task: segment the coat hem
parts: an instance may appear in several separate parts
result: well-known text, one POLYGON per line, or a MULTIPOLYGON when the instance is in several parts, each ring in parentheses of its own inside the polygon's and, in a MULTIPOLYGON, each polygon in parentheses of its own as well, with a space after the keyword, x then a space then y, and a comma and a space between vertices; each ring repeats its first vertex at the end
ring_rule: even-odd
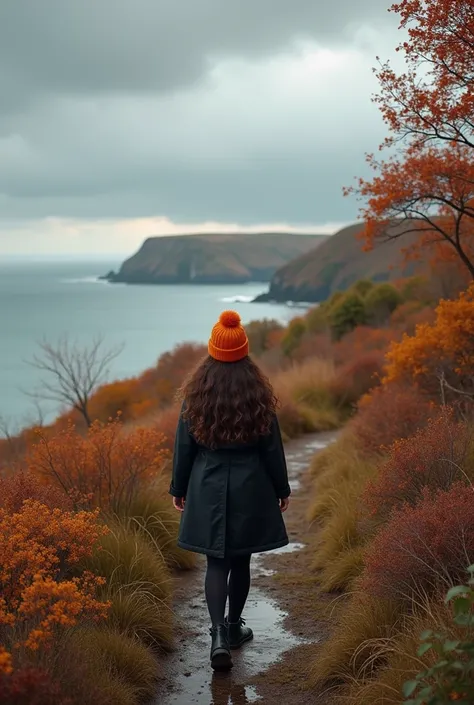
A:
POLYGON ((253 554, 267 552, 286 546, 290 543, 288 537, 285 539, 268 545, 263 547, 251 547, 240 549, 213 550, 191 545, 179 540, 178 540, 177 545, 184 550, 217 558, 223 558, 226 556, 236 556, 253 554))

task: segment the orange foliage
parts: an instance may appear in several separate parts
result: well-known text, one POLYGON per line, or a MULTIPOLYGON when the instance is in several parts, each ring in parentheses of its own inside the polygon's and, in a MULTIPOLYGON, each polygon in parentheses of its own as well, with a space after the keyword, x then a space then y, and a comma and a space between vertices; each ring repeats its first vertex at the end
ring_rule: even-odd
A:
POLYGON ((417 326, 413 336, 405 335, 401 341, 392 345, 387 355, 387 362, 385 382, 388 383, 403 379, 416 379, 423 388, 432 393, 440 388, 440 379, 446 379, 448 384, 465 392, 474 391, 474 283, 455 300, 442 300, 436 309, 436 321, 432 324, 425 323, 417 326))
POLYGON ((23 502, 28 499, 33 499, 48 507, 50 509, 56 508, 63 509, 72 509, 72 504, 65 492, 54 486, 46 485, 41 484, 38 478, 31 474, 20 470, 4 478, 0 478, 0 507, 11 513, 19 511, 23 505, 23 502))
POLYGON ((138 384, 135 378, 120 380, 101 386, 91 398, 89 406, 89 413, 91 418, 105 422, 111 418, 115 418, 120 411, 123 420, 126 421, 133 417, 131 410, 134 404, 138 404, 138 384))
POLYGON ((74 502, 75 506, 109 508, 116 509, 129 503, 139 488, 156 477, 162 469, 167 453, 164 447, 165 437, 161 432, 153 428, 137 428, 129 433, 123 433, 122 424, 119 418, 106 424, 95 421, 85 437, 78 434, 72 424, 52 438, 38 430, 39 441, 31 450, 26 461, 31 472, 48 484, 52 484, 66 492, 74 502))
POLYGON ((408 37, 398 49, 404 53, 408 69, 399 75, 387 64, 383 64, 377 75, 381 89, 380 95, 375 99, 393 136, 392 140, 409 135, 413 144, 423 144, 430 139, 443 140, 449 143, 455 140, 472 146, 474 99, 473 73, 474 59, 474 16, 471 0, 404 0, 391 6, 392 11, 399 14, 401 26, 408 31, 408 37))
MULTIPOLYGON (((371 181, 360 179, 358 193, 369 202, 362 214, 368 223, 365 242, 371 248, 375 240, 386 233, 387 226, 394 217, 404 220, 415 233, 420 232, 414 247, 415 254, 427 251, 435 258, 454 258, 474 277, 474 128, 472 117, 474 110, 474 16, 472 0, 403 0, 391 7, 392 11, 400 15, 402 28, 407 29, 408 37, 397 49, 405 57, 406 69, 398 75, 388 62, 382 64, 376 73, 381 89, 375 100, 390 131, 382 147, 403 141, 407 145, 405 154, 380 162, 369 156, 368 160, 375 173, 371 181)), ((394 238, 401 235, 400 229, 391 229, 394 238)))
POLYGON ((184 379, 201 359, 206 355, 207 349, 204 345, 189 343, 184 343, 177 346, 171 351, 161 355, 156 366, 144 372, 138 379, 138 384, 144 391, 144 397, 156 399, 156 409, 163 408, 174 401, 176 391, 182 384, 184 379))
POLYGON ((412 148, 408 150, 403 160, 395 158, 383 163, 369 157, 369 162, 376 174, 371 181, 361 179, 359 183, 359 193, 368 202, 362 214, 367 226, 363 234, 368 248, 372 248, 376 240, 387 236, 400 237, 409 230, 418 236, 405 251, 408 257, 428 259, 432 261, 459 261, 474 277, 474 157, 470 150, 458 145, 441 149, 430 147, 419 151, 412 148), (404 219, 407 227, 401 228, 399 222, 391 223, 394 219, 404 219))
POLYGON ((11 655, 4 647, 0 645, 0 674, 3 673, 8 675, 12 672, 13 668, 12 663, 12 659, 11 655))
MULTIPOLYGON (((106 528, 98 524, 96 512, 69 512, 56 508, 52 509, 34 499, 26 499, 19 510, 10 513, 5 508, 0 509, 0 621, 3 639, 10 642, 13 648, 24 647, 33 650, 46 647, 57 630, 73 626, 84 616, 96 619, 106 616, 107 604, 96 600, 96 589, 103 583, 103 579, 86 572, 79 577, 70 577, 71 571, 85 557, 90 555, 100 536, 106 532, 106 528)), ((0 654, 3 670, 7 670, 12 666, 4 647, 0 654)))

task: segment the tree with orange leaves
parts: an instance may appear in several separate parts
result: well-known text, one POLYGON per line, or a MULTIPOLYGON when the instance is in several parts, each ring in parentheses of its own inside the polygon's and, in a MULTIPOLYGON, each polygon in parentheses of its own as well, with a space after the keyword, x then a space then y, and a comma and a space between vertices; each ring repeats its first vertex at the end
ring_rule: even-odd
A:
POLYGON ((375 174, 371 180, 360 179, 358 188, 346 190, 358 194, 368 202, 361 212, 368 225, 364 236, 368 249, 379 239, 401 238, 409 232, 419 235, 409 253, 419 256, 428 251, 432 259, 458 259, 474 279, 474 0, 403 0, 390 8, 401 17, 401 28, 408 33, 408 38, 397 49, 405 56, 406 70, 398 74, 388 62, 382 63, 376 73, 381 89, 375 100, 391 133, 380 148, 391 147, 403 141, 406 151, 381 162, 369 154, 368 162, 375 174))

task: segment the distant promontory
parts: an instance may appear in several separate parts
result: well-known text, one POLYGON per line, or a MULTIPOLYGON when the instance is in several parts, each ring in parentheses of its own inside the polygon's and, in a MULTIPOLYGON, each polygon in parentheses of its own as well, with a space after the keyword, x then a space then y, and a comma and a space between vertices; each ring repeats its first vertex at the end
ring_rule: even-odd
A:
POLYGON ((288 232, 266 233, 199 234, 175 236, 160 236, 148 238, 137 252, 123 263, 118 272, 110 272, 102 278, 114 283, 144 284, 220 284, 270 281, 275 272, 290 261, 312 250, 327 239, 326 235, 310 235, 288 232))
MULTIPOLYGON (((356 223, 340 230, 325 241, 320 247, 295 258, 276 271, 271 280, 269 290, 256 298, 255 302, 321 302, 337 290, 347 289, 359 279, 365 278, 380 282, 392 280, 412 274, 421 267, 420 263, 407 265, 401 248, 410 246, 418 236, 416 232, 406 232, 401 239, 394 239, 378 243, 370 252, 364 252, 360 237, 366 226, 362 223, 356 223)), ((400 226, 400 231, 413 229, 410 225, 400 226)))

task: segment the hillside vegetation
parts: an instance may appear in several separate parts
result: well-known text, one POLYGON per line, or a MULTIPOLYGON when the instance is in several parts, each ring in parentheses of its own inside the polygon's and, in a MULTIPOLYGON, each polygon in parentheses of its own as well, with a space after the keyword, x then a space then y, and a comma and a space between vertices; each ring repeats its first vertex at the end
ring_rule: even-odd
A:
POLYGON ((201 234, 147 238, 137 253, 123 263, 118 273, 108 273, 107 278, 112 282, 121 282, 136 284, 191 283, 197 284, 216 283, 240 283, 252 281, 269 281, 276 270, 296 257, 311 250, 326 240, 328 236, 318 235, 306 235, 294 233, 260 233, 256 234, 201 234))
POLYGON ((363 231, 365 226, 361 223, 345 227, 333 235, 318 247, 300 256, 278 269, 272 277, 268 294, 263 294, 258 300, 319 302, 325 299, 336 290, 346 289, 359 279, 366 278, 376 281, 390 281, 412 273, 417 269, 413 263, 407 266, 400 248, 410 246, 417 237, 413 234, 404 235, 402 241, 394 240, 378 243, 370 252, 364 252, 358 237, 363 231))

